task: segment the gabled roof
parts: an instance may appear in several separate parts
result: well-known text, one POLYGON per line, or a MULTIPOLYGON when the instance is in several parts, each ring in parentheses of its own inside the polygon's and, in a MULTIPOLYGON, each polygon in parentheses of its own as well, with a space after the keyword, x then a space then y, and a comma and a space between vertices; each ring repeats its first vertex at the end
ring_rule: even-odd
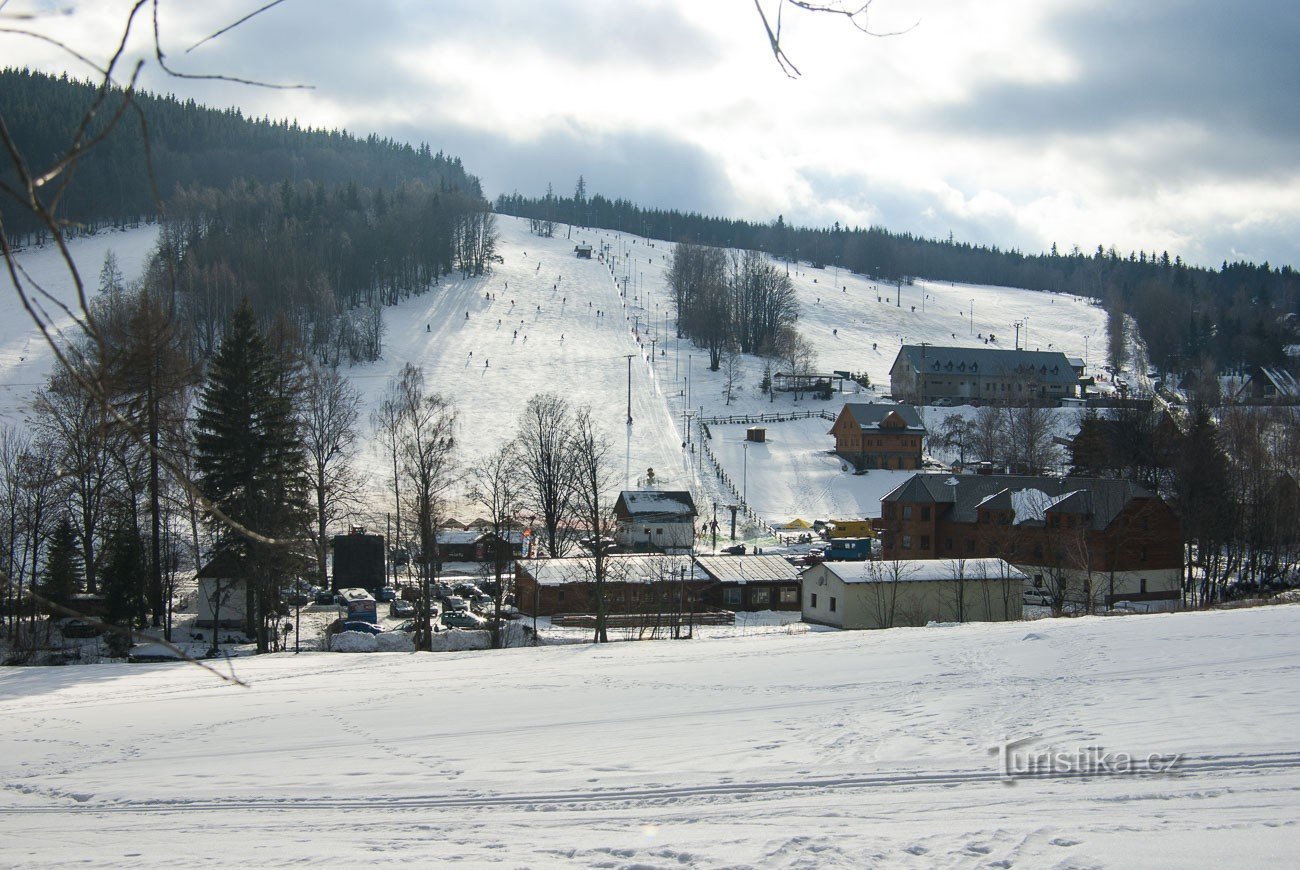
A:
POLYGON ((849 413, 854 421, 864 430, 880 430, 892 432, 920 434, 924 435, 927 431, 915 407, 905 404, 846 403, 841 414, 849 413))
POLYGON ((614 508, 615 514, 621 518, 628 518, 640 521, 680 522, 693 521, 698 514, 691 495, 688 491, 647 490, 645 491, 624 491, 620 493, 614 508))
POLYGON ((782 556, 770 555, 751 555, 739 556, 720 555, 716 556, 700 556, 696 558, 697 565, 715 582, 744 584, 751 582, 780 582, 793 583, 798 581, 799 571, 782 556))
POLYGON ((1278 395, 1293 398, 1300 397, 1300 382, 1289 372, 1284 369, 1265 367, 1261 367, 1260 371, 1276 390, 1278 395))
POLYGON ((948 517, 955 522, 975 523, 980 509, 1017 511, 1016 522, 1041 522, 1048 513, 1068 513, 1091 517, 1091 527, 1098 530, 1105 529, 1132 499, 1157 498, 1152 492, 1137 484, 1123 479, 1018 475, 978 475, 916 474, 881 498, 882 503, 895 502, 946 504, 954 505, 948 517))
MULTIPOLYGON (((682 578, 689 581, 706 579, 706 575, 696 567, 690 556, 653 554, 649 555, 611 555, 605 559, 605 581, 612 583, 635 583, 672 582, 682 578)), ((519 570, 524 571, 541 586, 557 586, 578 583, 595 583, 595 557, 581 556, 553 559, 538 559, 517 563, 519 570)))
POLYGON ((990 348, 902 345, 895 361, 896 367, 901 359, 915 372, 920 372, 923 367, 928 375, 951 375, 1012 376, 1022 372, 1032 376, 1042 383, 1055 383, 1070 386, 1077 385, 1078 375, 1065 354, 1053 351, 1006 350, 990 348))
POLYGON ((435 534, 438 545, 443 546, 458 546, 475 544, 486 536, 486 532, 478 530, 464 530, 452 528, 438 528, 435 534))

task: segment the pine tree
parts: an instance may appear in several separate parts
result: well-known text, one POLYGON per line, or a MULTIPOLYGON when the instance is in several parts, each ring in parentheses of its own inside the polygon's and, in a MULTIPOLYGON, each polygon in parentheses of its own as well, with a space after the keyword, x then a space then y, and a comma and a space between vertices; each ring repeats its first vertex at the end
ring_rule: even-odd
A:
POLYGON ((143 542, 134 528, 128 523, 123 523, 110 532, 106 547, 105 563, 101 575, 102 588, 106 599, 105 621, 125 633, 112 632, 105 636, 110 655, 121 657, 128 653, 131 645, 130 631, 133 627, 137 616, 143 612, 145 605, 145 589, 141 579, 144 574, 145 563, 143 542))
POLYGON ((216 552, 233 552, 243 567, 241 577, 247 588, 248 633, 256 634, 259 652, 270 650, 266 621, 273 615, 277 578, 298 570, 308 522, 305 457, 299 442, 293 399, 299 386, 295 363, 281 353, 272 352, 256 324, 251 307, 246 300, 237 308, 212 364, 200 402, 196 428, 196 460, 203 492, 226 516, 255 534, 274 539, 274 543, 258 541, 213 514, 208 518, 217 536, 216 552))
POLYGON ((41 594, 50 601, 56 604, 67 606, 73 595, 79 591, 82 584, 83 566, 73 526, 67 514, 59 518, 51 537, 41 584, 41 594))

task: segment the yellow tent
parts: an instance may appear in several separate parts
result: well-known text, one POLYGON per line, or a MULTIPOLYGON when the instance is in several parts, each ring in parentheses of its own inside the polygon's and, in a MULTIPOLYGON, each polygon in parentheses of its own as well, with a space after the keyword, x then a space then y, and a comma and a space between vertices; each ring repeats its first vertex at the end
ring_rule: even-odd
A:
POLYGON ((784 528, 805 530, 811 528, 811 524, 800 518, 795 518, 786 524, 784 528))

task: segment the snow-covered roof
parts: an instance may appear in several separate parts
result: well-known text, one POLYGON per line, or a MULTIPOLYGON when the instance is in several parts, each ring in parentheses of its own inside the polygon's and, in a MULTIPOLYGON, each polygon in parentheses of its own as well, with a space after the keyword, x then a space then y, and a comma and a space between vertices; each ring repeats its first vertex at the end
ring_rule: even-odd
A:
POLYGON ((825 569, 846 584, 937 581, 961 578, 967 580, 1000 579, 1027 579, 1023 572, 998 557, 960 560, 915 560, 847 562, 825 562, 808 570, 825 569))
POLYGON ((455 546, 475 544, 485 536, 485 532, 478 530, 465 530, 450 528, 439 528, 436 533, 436 540, 439 545, 455 546))
POLYGON ((906 425, 892 429, 892 431, 925 434, 927 430, 917 411, 912 405, 904 404, 864 403, 845 403, 844 411, 850 413, 854 421, 863 429, 891 429, 883 423, 894 414, 906 425))
POLYGON ((930 374, 964 374, 988 376, 1010 376, 1021 372, 1032 373, 1045 383, 1076 385, 1078 377, 1074 368, 1063 353, 1055 351, 1008 350, 989 348, 905 345, 900 348, 898 358, 904 359, 913 370, 918 372, 923 368, 930 374))
MULTIPOLYGON (((644 583, 674 580, 683 577, 688 580, 702 580, 708 577, 695 566, 689 555, 642 554, 638 555, 613 555, 606 557, 606 582, 644 583)), ((531 560, 518 563, 518 570, 528 573, 542 587, 594 582, 594 558, 589 556, 531 560)))
POLYGON ((690 493, 685 491, 659 490, 621 491, 615 506, 615 513, 620 516, 641 520, 674 521, 692 521, 697 514, 696 508, 690 493))
POLYGON ((782 556, 768 555, 753 555, 737 556, 722 555, 718 556, 698 556, 695 562, 716 582, 744 584, 750 582, 797 582, 799 571, 782 556))

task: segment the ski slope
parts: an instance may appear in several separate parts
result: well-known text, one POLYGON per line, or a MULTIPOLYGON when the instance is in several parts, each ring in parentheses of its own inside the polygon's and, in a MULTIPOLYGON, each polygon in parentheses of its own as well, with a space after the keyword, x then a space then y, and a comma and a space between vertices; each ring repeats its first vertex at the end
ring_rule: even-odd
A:
POLYGON ((0 864, 22 867, 208 864, 235 866, 485 865, 555 867, 1292 867, 1300 848, 1300 680, 1300 606, 1250 610, 650 643, 541 647, 485 653, 266 656, 237 662, 244 689, 183 664, 0 669, 0 864), (1171 773, 1004 780, 995 747, 1016 739, 1027 750, 1180 756, 1171 773))
MULTIPOLYGON (((407 362, 422 369, 428 390, 446 394, 457 402, 462 462, 468 464, 513 437, 519 412, 534 393, 555 392, 588 407, 610 439, 622 485, 635 486, 651 467, 661 487, 690 489, 702 505, 735 501, 699 452, 684 450, 683 412, 710 417, 822 409, 834 415, 846 400, 872 400, 888 393, 888 370, 902 342, 985 346, 979 335, 996 334, 999 347, 1012 346, 1015 322, 1021 322, 1021 345, 1083 356, 1085 335, 1104 341, 1105 313, 1082 298, 1061 294, 923 281, 897 289, 845 271, 791 264, 791 276, 800 304, 799 328, 817 347, 820 369, 867 372, 874 390, 848 384, 849 392, 825 401, 759 393, 763 361, 747 356, 731 402, 727 403, 722 373, 707 371, 708 354, 676 338, 666 277, 674 245, 616 232, 576 228, 548 240, 531 234, 525 220, 499 216, 501 262, 486 276, 464 279, 452 276, 425 294, 385 310, 384 358, 347 370, 363 396, 362 466, 369 478, 371 520, 386 509, 385 459, 368 417, 407 362), (573 250, 579 242, 591 243, 606 259, 579 260, 573 250), (628 426, 629 358, 632 425, 628 426)), ((755 452, 749 458, 758 496, 750 501, 769 522, 795 515, 874 515, 884 486, 879 477, 842 479, 828 450, 832 440, 805 425, 770 423, 773 462, 755 452)), ((7 286, 0 303, 0 411, 6 420, 20 420, 32 392, 45 380, 52 359, 7 286)), ((77 238, 71 245, 82 272, 93 288, 106 250, 113 249, 128 281, 138 276, 157 235, 155 228, 77 238)), ((71 298, 71 287, 52 249, 25 252, 22 262, 55 295, 71 298)), ((743 457, 722 443, 714 451, 733 480, 741 479, 743 457)), ((454 495, 453 513, 473 513, 462 492, 454 495)), ((931 409, 926 418, 934 427, 951 409, 931 409)), ((1062 414, 1062 429, 1070 427, 1076 414, 1062 414)))
MULTIPOLYGON (((0 421, 15 422, 23 416, 34 392, 44 386, 55 361, 55 356, 21 303, 8 270, 0 270, 0 421)), ((148 225, 119 231, 105 231, 72 239, 68 246, 88 297, 95 296, 106 252, 113 251, 125 281, 137 280, 156 244, 157 226, 148 225)), ((74 311, 79 311, 75 283, 57 250, 50 245, 20 252, 16 259, 25 273, 24 286, 30 292, 37 287, 74 311)), ((46 323, 52 325, 51 334, 60 338, 76 338, 71 318, 38 292, 30 296, 46 323)))

